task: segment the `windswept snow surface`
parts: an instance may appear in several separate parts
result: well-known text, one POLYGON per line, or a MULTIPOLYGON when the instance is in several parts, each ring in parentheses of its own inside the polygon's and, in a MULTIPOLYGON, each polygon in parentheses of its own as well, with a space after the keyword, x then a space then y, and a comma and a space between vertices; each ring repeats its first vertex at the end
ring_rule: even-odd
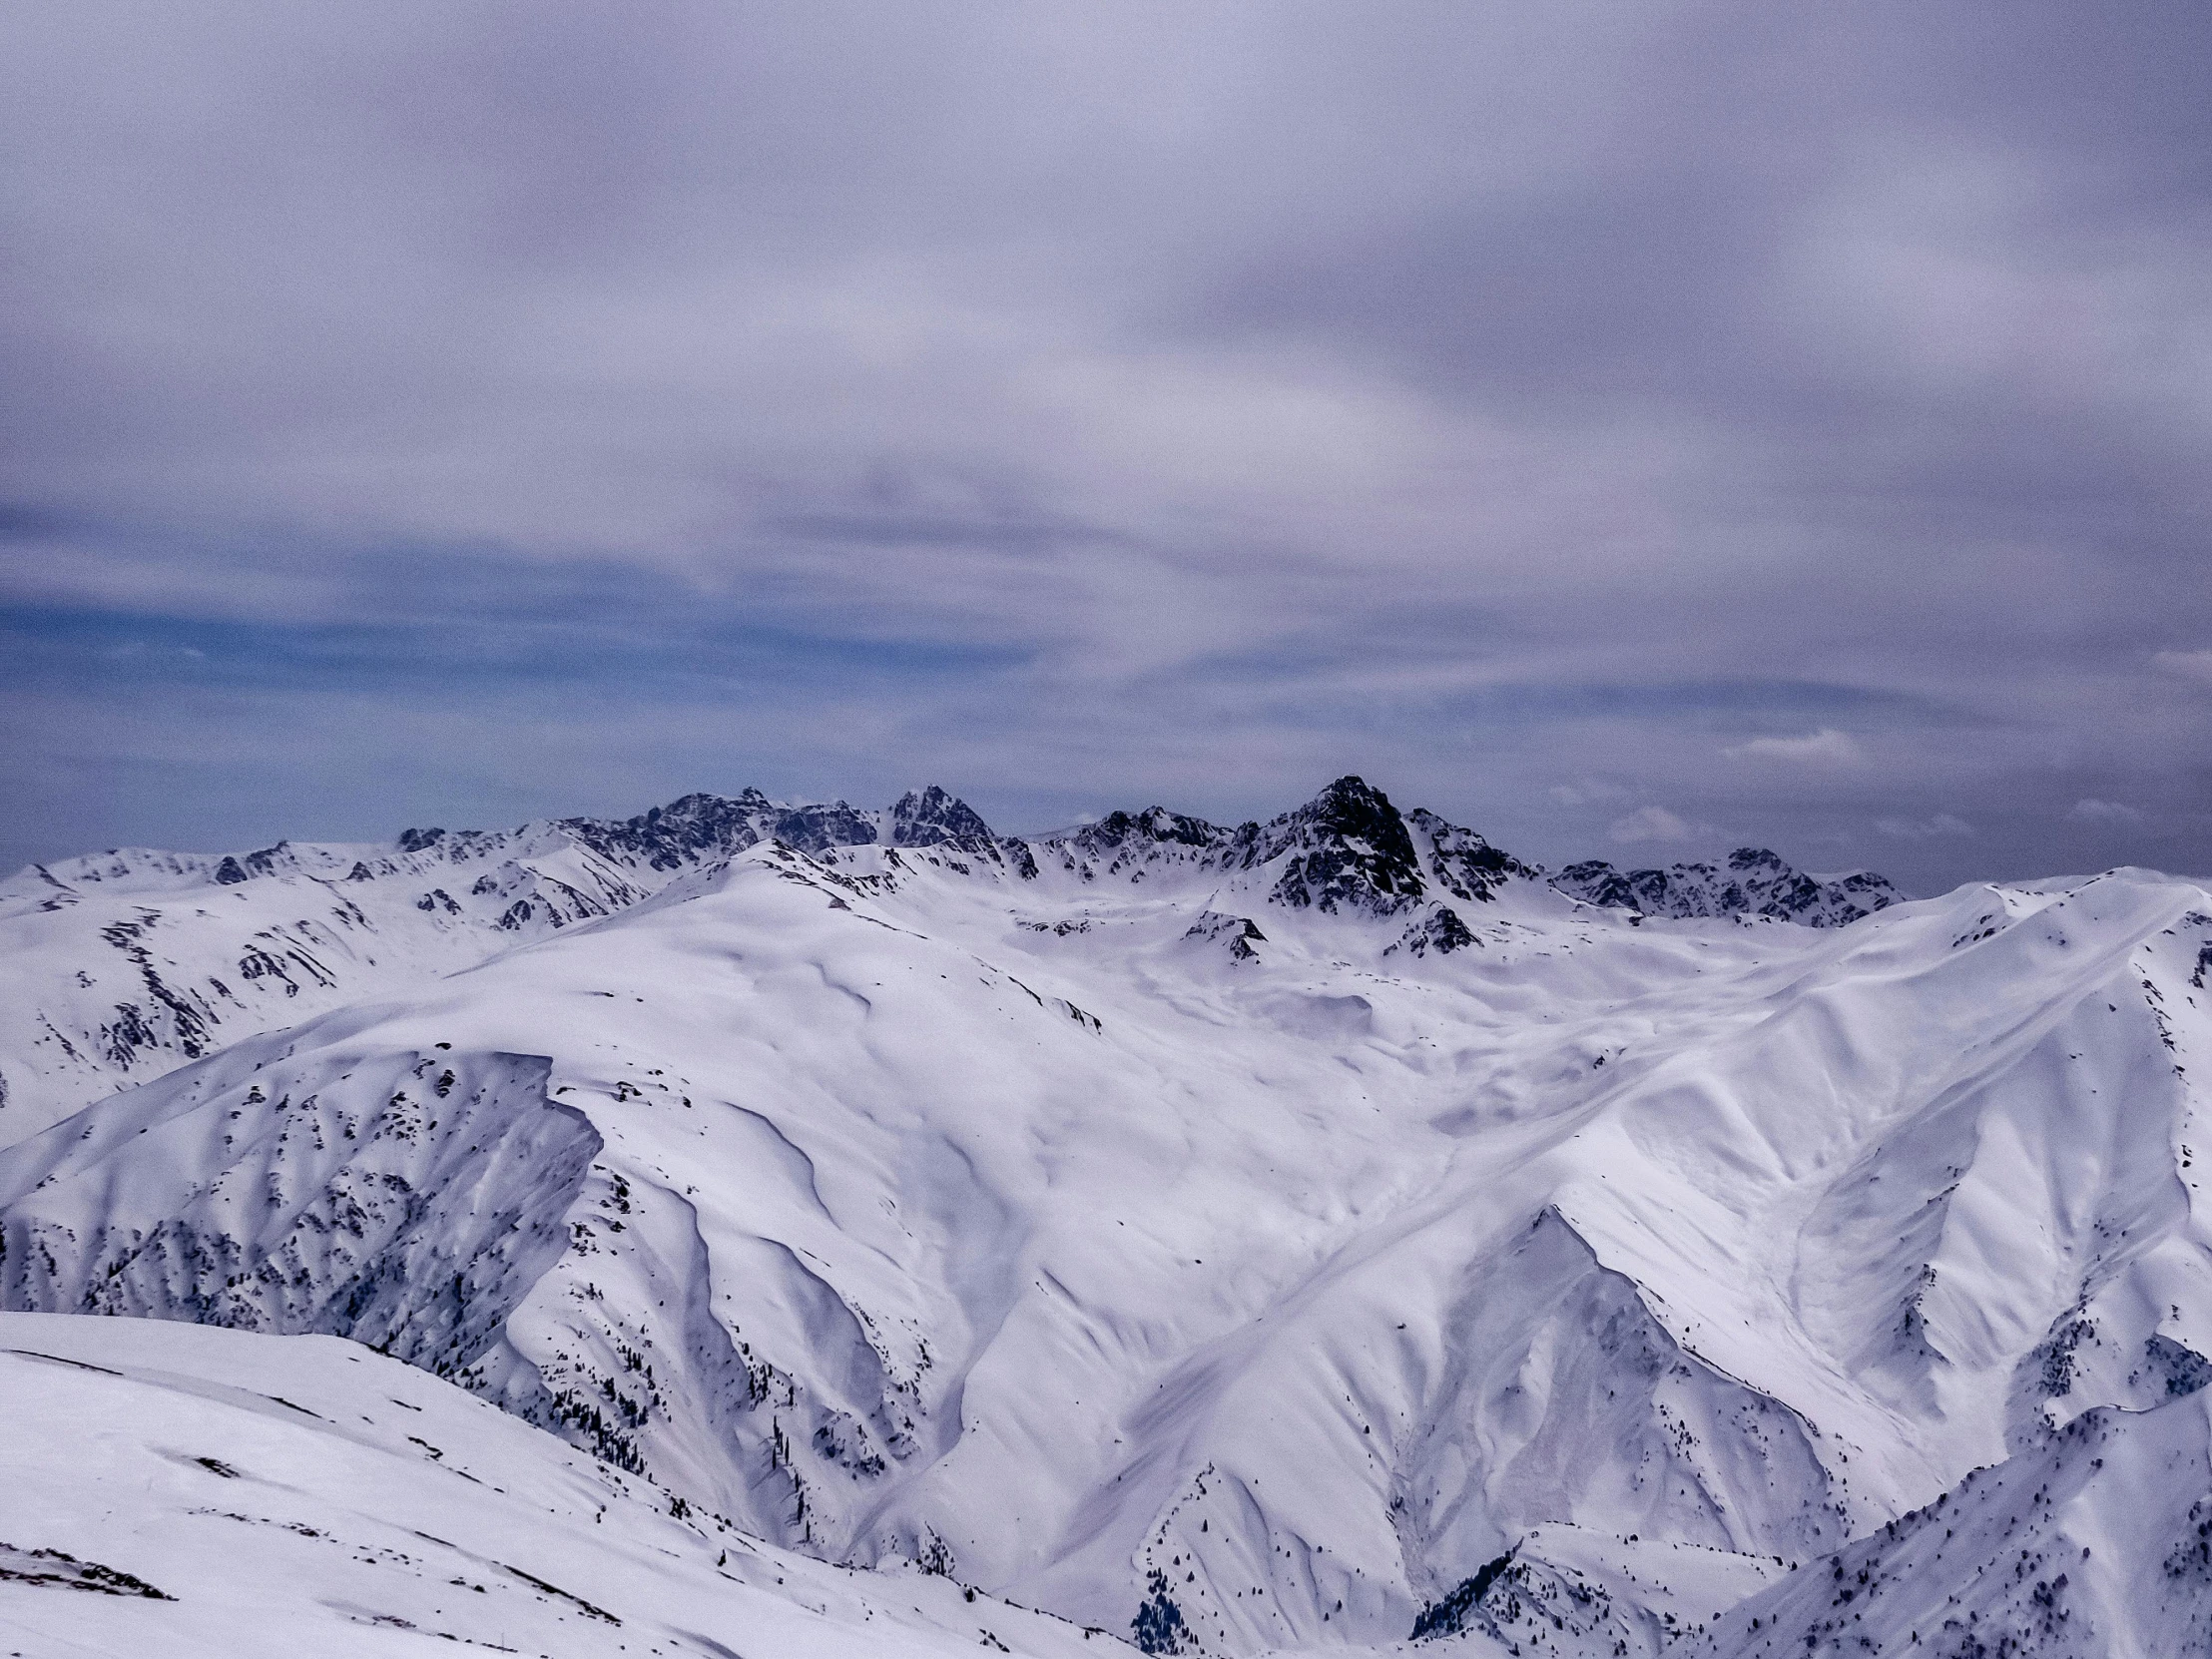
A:
POLYGON ((280 1339, 173 1325, 0 1314, 0 1394, 8 1401, 9 1433, 0 1439, 0 1651, 52 1659, 114 1654, 274 1659, 427 1653, 426 1637, 468 1648, 570 1659, 615 1655, 827 1659, 968 1655, 980 1648, 1057 1659, 1101 1655, 1117 1645, 1055 1619, 976 1595, 940 1575, 863 1575, 764 1545, 398 1362, 327 1338, 280 1339))
MULTIPOLYGON (((1987 1465, 2048 1455, 2085 1411, 2127 1423, 2212 1376, 2212 1280, 2199 1193, 2212 893, 2152 871, 1955 893, 1816 929, 1753 910, 1688 920, 1577 900, 1479 837, 1346 780, 1297 813, 1231 830, 1155 810, 1033 842, 1006 841, 936 791, 876 816, 699 799, 629 825, 529 830, 483 858, 608 870, 627 896, 523 934, 452 921, 457 963, 435 956, 410 901, 374 912, 394 969, 297 1025, 248 1035, 0 1150, 0 1306, 354 1337, 476 1392, 647 1490, 783 1549, 861 1567, 932 1569, 1161 1652, 1394 1646, 1413 1632, 1475 1652, 1654 1654, 1715 1633, 1987 1465)), ((307 878, 274 873, 129 896, 218 940, 238 891, 307 878)), ((397 891, 482 862, 444 838, 391 852, 397 891)), ((2082 1618, 2012 1651, 2121 1654, 2113 1622, 2082 1618)), ((2000 1568, 1988 1555, 1899 1566, 1938 1600, 2000 1568)), ((44 1007, 77 931, 12 963, 44 1007)), ((35 1031, 0 1071, 61 1077, 35 1031)))
POLYGON ((862 812, 843 804, 781 806, 750 790, 734 798, 693 795, 628 821, 550 820, 499 832, 411 829, 390 844, 283 843, 243 854, 213 855, 126 848, 26 868, 0 884, 0 1142, 15 1140, 130 1082, 142 1081, 252 1034, 368 997, 401 992, 564 927, 628 908, 677 876, 774 837, 809 851, 856 841, 905 846, 956 842, 996 857, 987 827, 964 805, 934 788, 910 794, 886 812, 862 812))

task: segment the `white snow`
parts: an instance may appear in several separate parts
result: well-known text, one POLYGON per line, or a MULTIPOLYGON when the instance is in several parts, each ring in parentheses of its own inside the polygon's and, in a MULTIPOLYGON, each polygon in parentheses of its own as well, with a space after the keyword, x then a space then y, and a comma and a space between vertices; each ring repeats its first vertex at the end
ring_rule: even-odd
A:
POLYGON ((57 1659, 91 1655, 224 1655, 239 1659, 425 1653, 432 1638, 467 1648, 572 1659, 603 1655, 791 1656, 795 1659, 968 1654, 980 1647, 1044 1656, 1097 1655, 1117 1645, 1046 1615, 979 1596, 943 1576, 858 1574, 758 1543, 709 1513, 677 1511, 669 1493, 595 1461, 448 1385, 353 1344, 131 1321, 0 1314, 0 1384, 11 1426, 0 1442, 0 1651, 57 1659))
MULTIPOLYGON (((1741 915, 1679 920, 1581 904, 1427 814, 1378 819, 1351 797, 1234 833, 1152 813, 1054 840, 887 842, 957 819, 957 802, 912 796, 856 844, 755 844, 659 867, 540 827, 462 865, 595 877, 607 910, 504 932, 484 913, 412 907, 431 873, 392 848, 394 902, 358 900, 380 956, 284 1029, 266 1008, 224 1008, 223 1047, 47 1128, 18 1086, 0 1159, 0 1306, 356 1337, 506 1406, 499 1428, 782 1549, 912 1578, 914 1561, 1084 1625, 1220 1653, 1397 1645, 1422 1612, 1495 1565, 1443 1639, 1471 1651, 1658 1652, 1726 1621, 1992 1463, 2042 1456, 2090 1409, 2174 1412, 2212 1351, 2200 1090, 2212 893, 2154 871, 1951 893, 1823 930, 1741 915)), ((324 877, 276 873, 227 884, 131 857, 174 887, 16 912, 14 1031, 0 1073, 91 1086, 93 1069, 53 1064, 35 1021, 94 1020, 75 963, 117 971, 98 928, 140 903, 215 963, 235 942, 226 901, 269 919, 324 877)), ((117 1600, 0 1584, 0 1610, 28 1599, 117 1600)))

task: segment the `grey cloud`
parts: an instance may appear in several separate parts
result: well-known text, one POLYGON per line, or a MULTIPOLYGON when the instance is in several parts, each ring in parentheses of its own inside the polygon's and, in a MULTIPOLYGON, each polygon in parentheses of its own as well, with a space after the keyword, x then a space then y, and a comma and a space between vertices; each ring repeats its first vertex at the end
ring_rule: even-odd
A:
POLYGON ((1971 836, 1977 832, 1972 826, 1954 815, 1946 813, 1938 813, 1924 821, 1889 817, 1879 819, 1874 827, 1879 834, 1907 840, 1945 836, 1971 836))
POLYGON ((2069 819, 2093 825, 2109 825, 2132 826, 2141 824, 2145 816, 2139 809, 2123 804, 2085 798, 2076 802, 2067 815, 2069 819))
POLYGON ((1859 741, 1846 732, 1826 727, 1802 736, 1756 738, 1723 751, 1730 758, 1775 761, 1796 765, 1828 767, 1856 767, 1866 764, 1867 756, 1859 741))
POLYGON ((1609 836, 1615 842, 1625 844, 1656 842, 1668 843, 1710 839, 1724 832, 1710 827, 1694 824, 1661 806, 1647 805, 1617 820, 1609 829, 1609 836))
MULTIPOLYGON (((223 815, 165 773, 117 774, 102 743, 168 768, 337 734, 384 755, 373 711, 454 751, 391 750, 382 788, 447 822, 563 800, 597 741, 640 792, 753 781, 855 797, 926 762, 1000 815, 1065 817, 1153 797, 1227 817, 1271 810, 1335 771, 1359 770, 1553 858, 1598 848, 1633 801, 1832 862, 1888 857, 1909 886, 2130 858, 2201 866, 2212 715, 2196 665, 2212 635, 2203 454, 2212 435, 2212 13, 2140 3, 2097 12, 2025 5, 1564 5, 1530 9, 729 7, 23 7, 0 26, 0 199, 11 257, 0 343, 0 592, 43 640, 86 618, 373 630, 389 680, 345 678, 342 708, 289 683, 174 697, 110 686, 59 647, 16 682, 7 758, 26 804, 10 844, 56 852, 116 816, 223 815), (464 693, 524 730, 567 721, 577 736, 500 760, 424 717, 426 665, 463 646, 486 663, 464 693), (802 641, 810 702, 714 667, 715 639, 802 641), (616 670, 614 635, 668 659, 668 673, 616 670), (2078 801, 2140 802, 2138 820, 2073 815, 2078 801)), ((262 806, 269 835, 323 821, 376 830, 375 794, 331 782, 262 806)))

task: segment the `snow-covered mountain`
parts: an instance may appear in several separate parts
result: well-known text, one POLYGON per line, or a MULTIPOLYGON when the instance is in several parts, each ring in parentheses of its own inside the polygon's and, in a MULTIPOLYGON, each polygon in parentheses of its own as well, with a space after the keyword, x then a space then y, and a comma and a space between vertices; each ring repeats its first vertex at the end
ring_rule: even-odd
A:
POLYGON ((236 1039, 333 1007, 418 985, 564 927, 614 913, 650 896, 674 877, 773 838, 811 852, 845 843, 955 844, 988 858, 1003 856, 980 818, 936 788, 910 794, 887 811, 860 812, 842 803, 783 807, 750 790, 730 799, 696 794, 624 822, 576 819, 535 823, 502 832, 410 828, 390 844, 283 843, 247 853, 210 855, 127 848, 26 868, 0 886, 0 1141, 16 1139, 118 1088, 212 1053, 236 1039))
POLYGON ((1677 919, 1745 914, 1765 916, 1815 927, 1840 927, 1899 901, 1902 896, 1886 878, 1866 870, 1825 878, 1804 874, 1767 849, 1744 847, 1733 851, 1724 867, 1702 861, 1621 872, 1602 859, 1569 864, 1550 879, 1554 888, 1587 902, 1677 919))
POLYGON ((1809 1561, 1764 1591, 1718 1614, 1684 1654, 1752 1656, 1849 1651, 1990 1654, 2072 1652, 2157 1655, 2202 1654, 2212 1642, 2212 1459, 2201 1361, 2190 1360, 2186 1378, 2167 1373, 2168 1387, 2184 1396, 2143 1411, 2101 1408, 2080 1414, 2042 1442, 1836 1553, 1809 1561))
MULTIPOLYGON (((694 794, 626 821, 546 820, 503 831, 409 829, 390 844, 283 843, 250 852, 210 855, 127 848, 26 868, 0 886, 0 1142, 19 1139, 125 1084, 159 1074, 246 1036, 325 1010, 418 985, 560 929, 629 908, 680 876, 772 839, 813 855, 851 845, 949 848, 958 856, 1033 878, 1039 856, 1075 873, 1140 878, 1156 870, 1250 869, 1298 848, 1283 877, 1330 911, 1346 901, 1402 909, 1432 884, 1447 898, 1481 901, 1506 878, 1536 871, 1428 814, 1374 813, 1365 789, 1339 787, 1276 822, 1225 829, 1156 809, 1032 842, 996 836, 974 811, 933 785, 881 811, 773 803, 752 789, 730 798, 694 794), (1414 835, 1427 850, 1426 875, 1412 866, 1414 835)), ((1456 944, 1459 930, 1441 918, 1442 936, 1456 944)))
MULTIPOLYGON (((2075 1438, 2167 1420, 2212 1370, 2212 1242, 2197 1198, 2212 892, 2144 870, 1898 902, 1877 877, 1813 886, 1768 854, 1741 854, 1686 917, 1639 887, 1626 905, 1349 779, 1272 822, 1224 828, 1156 809, 1025 841, 1003 838, 938 790, 879 814, 699 796, 622 824, 564 820, 498 835, 411 831, 391 848, 274 848, 265 862, 126 853, 30 872, 7 888, 9 1146, 0 1153, 0 1306, 352 1338, 454 1384, 455 1410, 668 1508, 720 1518, 759 1549, 958 1582, 1158 1651, 1239 1653, 1440 1642, 1468 1652, 1631 1654, 1770 1637, 1975 1651, 1935 1626, 1842 1625, 1803 1600, 1834 1557, 1885 1581, 1886 1606, 1974 1595, 2012 1556, 1902 1547, 1975 1468, 2039 1469, 2075 1438), (300 949, 322 967, 287 991, 225 969, 235 951, 300 949), (157 1040, 102 1050, 116 974, 157 1040)), ((2115 1601, 2149 1534, 2110 1532, 2116 1575, 2018 1652, 2128 1652, 2115 1601)), ((2203 1414, 2128 1462, 2204 1457, 2203 1414)), ((2124 1507, 2124 1485, 2074 1459, 2083 1504, 2124 1507)), ((79 1531, 68 1552, 161 1582, 79 1531)), ((0 1494, 0 1538, 31 1549, 27 1524, 0 1494)), ((1991 1592, 1962 1632, 2017 1611, 1991 1592)))

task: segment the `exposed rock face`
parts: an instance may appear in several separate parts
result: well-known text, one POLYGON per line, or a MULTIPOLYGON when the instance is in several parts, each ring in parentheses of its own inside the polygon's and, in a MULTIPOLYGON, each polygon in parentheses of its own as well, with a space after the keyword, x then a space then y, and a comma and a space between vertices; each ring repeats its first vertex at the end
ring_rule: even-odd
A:
POLYGON ((1265 825, 1249 846, 1247 865, 1267 863, 1289 854, 1269 898, 1292 907, 1314 906, 1329 914, 1346 907, 1386 916, 1417 902, 1424 889, 1413 845, 1402 817, 1382 794, 1350 775, 1339 780, 1314 801, 1265 825))
POLYGON ((1402 948, 1417 957, 1432 951, 1440 955, 1471 946, 1478 946, 1480 942, 1456 911, 1447 905, 1438 903, 1424 916, 1410 925, 1391 950, 1402 948))
POLYGON ((626 821, 563 820, 558 825, 602 855, 668 872, 733 854, 768 838, 777 838, 815 853, 830 846, 874 841, 877 815, 861 812, 840 801, 825 805, 784 806, 771 802, 757 790, 749 789, 732 798, 695 793, 626 821))
POLYGON ((1430 875, 1451 895, 1465 900, 1488 901, 1510 878, 1535 878, 1538 870, 1496 847, 1475 831, 1450 824, 1424 809, 1417 809, 1406 818, 1417 838, 1425 840, 1428 850, 1426 866, 1430 875))
POLYGON ((922 791, 908 793, 895 804, 890 813, 891 843, 902 846, 922 846, 949 842, 978 848, 993 840, 992 831, 982 819, 964 804, 933 784, 922 791))
POLYGON ((1200 939, 1219 944, 1235 962, 1257 961, 1259 954, 1254 944, 1266 942, 1266 935, 1251 918, 1208 911, 1203 911, 1184 935, 1185 939, 1200 939))
POLYGON ((568 1246, 565 1217, 602 1143, 582 1114, 546 1100, 544 1058, 430 1052, 335 1065, 214 1066, 172 1096, 143 1096, 80 1136, 40 1140, 0 1156, 0 1305, 19 1310, 168 1319, 279 1333, 344 1335, 446 1376, 480 1363, 501 1339, 504 1319, 568 1246), (115 1153, 129 1151, 137 1191, 113 1226, 80 1184, 109 1183, 115 1153))
POLYGON ((1732 852, 1724 867, 1698 861, 1622 872, 1601 859, 1567 865, 1550 879, 1554 888, 1589 903, 1673 918, 1760 915, 1816 927, 1838 927, 1900 901, 1901 895, 1884 876, 1862 871, 1824 881, 1799 871, 1770 850, 1745 847, 1732 852))
POLYGON ((1269 900, 1293 908, 1383 916, 1401 914, 1427 896, 1431 882, 1460 900, 1487 901, 1508 878, 1534 876, 1534 868, 1490 845, 1482 836, 1422 809, 1403 816, 1385 795, 1356 776, 1345 776, 1307 804, 1268 821, 1227 828, 1155 807, 1138 814, 1116 812, 1067 837, 1040 847, 1074 866, 1112 875, 1139 868, 1186 866, 1227 870, 1277 869, 1269 900))
POLYGON ((1143 844, 1167 843, 1196 848, 1214 848, 1231 838, 1235 831, 1154 806, 1139 815, 1116 811, 1077 832, 1070 841, 1091 856, 1107 858, 1131 840, 1143 844))

